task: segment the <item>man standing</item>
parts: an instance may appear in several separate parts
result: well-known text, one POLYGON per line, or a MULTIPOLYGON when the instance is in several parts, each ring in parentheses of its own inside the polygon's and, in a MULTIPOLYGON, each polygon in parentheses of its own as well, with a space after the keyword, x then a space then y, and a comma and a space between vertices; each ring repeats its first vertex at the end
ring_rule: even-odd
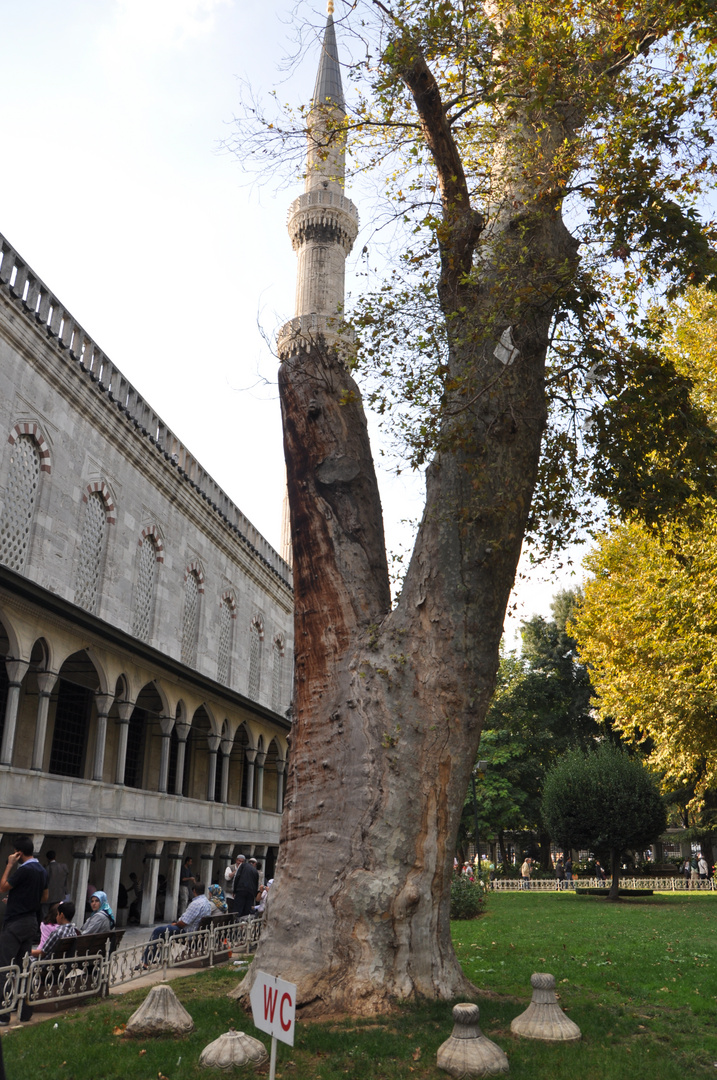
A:
POLYGON ((259 878, 257 869, 247 861, 244 855, 237 856, 238 868, 233 882, 234 905, 234 911, 240 917, 252 914, 259 885, 259 878))
POLYGON ((180 871, 179 900, 179 910, 184 911, 189 905, 192 888, 195 883, 194 873, 192 867, 192 858, 188 856, 185 859, 180 871))
MULTIPOLYGON (((47 872, 33 855, 33 842, 30 836, 21 836, 14 851, 10 856, 0 882, 0 894, 9 893, 3 929, 0 935, 0 968, 15 962, 21 963, 25 954, 30 952, 38 936, 38 918, 43 897, 47 884, 47 872)), ((24 1002, 20 1014, 20 1021, 29 1020, 33 1012, 24 1002)), ((0 1017, 0 1022, 7 1022, 9 1017, 0 1017)))
POLYGON ((241 857, 237 856, 234 864, 230 864, 225 871, 225 887, 224 891, 230 913, 234 911, 234 896, 233 892, 234 884, 234 880, 241 864, 241 857))
POLYGON ((532 859, 526 858, 521 866, 522 888, 525 889, 530 889, 530 883, 532 859))

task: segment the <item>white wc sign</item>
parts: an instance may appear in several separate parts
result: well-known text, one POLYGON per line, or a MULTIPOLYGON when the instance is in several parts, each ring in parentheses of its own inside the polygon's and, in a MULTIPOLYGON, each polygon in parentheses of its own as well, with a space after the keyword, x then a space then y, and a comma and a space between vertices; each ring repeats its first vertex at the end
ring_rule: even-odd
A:
POLYGON ((250 993, 250 1000, 254 1024, 260 1030, 293 1047, 294 1041, 296 1001, 296 986, 263 972, 258 971, 250 993))

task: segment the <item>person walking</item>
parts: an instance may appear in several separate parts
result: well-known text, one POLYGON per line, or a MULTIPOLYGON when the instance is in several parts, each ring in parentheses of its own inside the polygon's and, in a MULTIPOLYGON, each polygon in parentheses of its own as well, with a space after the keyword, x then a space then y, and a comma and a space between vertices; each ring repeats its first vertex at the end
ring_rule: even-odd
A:
MULTIPOLYGON (((28 836, 23 836, 18 839, 14 852, 10 854, 0 882, 0 894, 8 893, 6 914, 0 938, 0 967, 8 966, 14 961, 21 964, 26 953, 30 953, 39 935, 39 918, 41 906, 47 887, 47 872, 34 855, 33 840, 28 836)), ((19 1019, 24 1022, 32 1017, 32 1009, 23 1001, 19 1019)), ((0 1015, 0 1023, 9 1023, 9 1017, 0 1015)))
POLYGON ((708 864, 701 851, 697 852, 698 872, 700 881, 706 881, 708 878, 708 864))
POLYGON ((522 888, 525 889, 530 889, 530 883, 532 859, 526 858, 521 866, 522 888))
POLYGON ((571 886, 568 883, 572 882, 573 876, 573 863, 571 855, 568 855, 568 857, 565 861, 564 866, 566 887, 568 888, 571 886))

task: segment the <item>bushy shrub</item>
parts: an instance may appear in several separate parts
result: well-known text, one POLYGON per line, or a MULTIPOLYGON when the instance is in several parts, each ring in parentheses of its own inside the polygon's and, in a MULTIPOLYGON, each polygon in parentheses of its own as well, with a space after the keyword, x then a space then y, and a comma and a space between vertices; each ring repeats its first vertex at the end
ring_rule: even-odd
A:
POLYGON ((473 919, 479 917, 484 912, 487 896, 487 890, 485 882, 480 878, 473 880, 463 875, 454 875, 451 885, 451 896, 450 915, 452 919, 461 920, 473 919))

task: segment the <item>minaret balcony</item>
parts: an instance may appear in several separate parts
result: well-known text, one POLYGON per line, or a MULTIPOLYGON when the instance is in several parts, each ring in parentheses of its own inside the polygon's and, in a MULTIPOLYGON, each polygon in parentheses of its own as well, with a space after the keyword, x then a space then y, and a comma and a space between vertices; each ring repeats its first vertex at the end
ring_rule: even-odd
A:
POLYGON ((359 219, 356 207, 346 196, 321 189, 315 189, 294 200, 289 209, 288 220, 288 229, 293 248, 297 250, 306 243, 335 243, 340 245, 348 255, 358 232, 359 219))

